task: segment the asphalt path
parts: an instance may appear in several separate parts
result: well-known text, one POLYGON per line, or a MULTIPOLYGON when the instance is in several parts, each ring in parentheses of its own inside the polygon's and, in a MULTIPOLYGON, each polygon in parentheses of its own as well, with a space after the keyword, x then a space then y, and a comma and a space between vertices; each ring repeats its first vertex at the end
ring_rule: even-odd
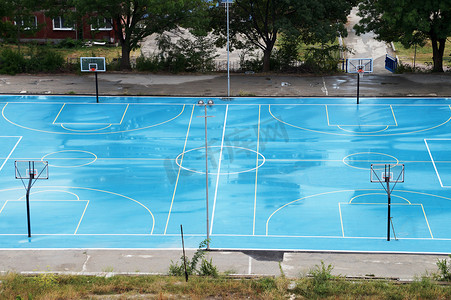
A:
MULTIPOLYGON (((113 95, 172 96, 193 96, 202 97, 227 96, 227 74, 219 74, 198 75, 194 74, 182 75, 138 73, 123 73, 107 72, 98 74, 99 95, 113 95)), ((357 74, 341 74, 333 76, 308 76, 284 74, 232 74, 231 79, 231 97, 250 97, 254 96, 271 97, 356 97, 357 85, 357 74)), ((431 74, 389 74, 365 74, 360 81, 360 97, 451 97, 451 73, 431 74)), ((93 74, 76 75, 58 74, 41 75, 30 75, 0 76, 0 94, 31 94, 68 95, 72 94, 85 95, 96 95, 95 78, 93 74)))

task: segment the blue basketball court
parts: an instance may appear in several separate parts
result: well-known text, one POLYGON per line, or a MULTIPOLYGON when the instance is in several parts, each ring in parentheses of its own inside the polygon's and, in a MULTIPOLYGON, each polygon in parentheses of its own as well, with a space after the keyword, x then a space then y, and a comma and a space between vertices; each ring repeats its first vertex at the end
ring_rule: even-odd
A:
POLYGON ((207 224, 205 154, 205 108, 197 106, 198 98, 103 97, 97 105, 95 97, 61 96, 4 96, 0 96, 2 115, 0 122, 0 248, 147 248, 164 249, 181 247, 180 224, 184 230, 186 247, 196 248, 206 237, 208 228, 213 249, 262 249, 277 250, 448 253, 451 247, 451 98, 412 99, 362 98, 358 106, 352 98, 236 98, 228 101, 214 97, 215 104, 207 109, 208 134, 208 220, 207 224), (387 242, 387 194, 381 183, 370 183, 370 164, 405 164, 405 182, 396 184, 391 196, 391 240, 387 242), (25 189, 27 183, 15 178, 15 160, 48 161, 49 180, 36 180, 30 192, 31 238, 27 237, 25 189))

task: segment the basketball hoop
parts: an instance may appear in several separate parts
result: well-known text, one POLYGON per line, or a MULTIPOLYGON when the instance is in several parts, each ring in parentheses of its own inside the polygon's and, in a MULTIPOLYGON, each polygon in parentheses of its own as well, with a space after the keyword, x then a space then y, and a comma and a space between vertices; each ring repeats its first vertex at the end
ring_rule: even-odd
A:
POLYGON ((90 70, 91 72, 95 72, 96 70, 96 68, 91 68, 90 70))
POLYGON ((363 77, 365 72, 363 68, 359 68, 357 71, 357 72, 359 76, 359 77, 363 77))

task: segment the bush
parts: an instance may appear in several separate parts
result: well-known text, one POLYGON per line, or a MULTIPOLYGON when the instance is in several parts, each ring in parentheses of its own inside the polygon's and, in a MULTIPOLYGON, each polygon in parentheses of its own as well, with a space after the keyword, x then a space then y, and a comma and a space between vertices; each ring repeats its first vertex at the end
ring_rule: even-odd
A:
POLYGON ((14 75, 18 73, 29 72, 29 73, 46 72, 52 72, 59 71, 63 68, 65 61, 61 55, 47 47, 39 47, 31 46, 25 55, 19 52, 13 51, 12 49, 8 48, 3 49, 0 53, 0 73, 5 74, 14 75))
POLYGON ((166 71, 174 73, 185 72, 206 72, 214 70, 214 58, 216 57, 214 45, 210 38, 202 36, 195 36, 194 39, 184 38, 179 39, 176 43, 172 42, 170 37, 166 35, 161 35, 158 40, 159 53, 148 58, 143 57, 137 58, 136 67, 139 71, 166 71))
POLYGON ((14 75, 18 73, 21 73, 25 71, 26 61, 23 56, 23 55, 18 52, 16 52, 9 48, 4 48, 0 53, 0 74, 3 74, 14 75))

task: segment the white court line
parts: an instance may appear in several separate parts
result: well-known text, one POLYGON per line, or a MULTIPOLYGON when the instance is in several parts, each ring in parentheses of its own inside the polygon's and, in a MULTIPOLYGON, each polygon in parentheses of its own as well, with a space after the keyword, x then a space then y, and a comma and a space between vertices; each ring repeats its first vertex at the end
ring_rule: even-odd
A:
POLYGON ((176 192, 178 186, 178 182, 179 180, 182 167, 183 159, 189 135, 192 119, 194 111, 195 105, 193 105, 191 114, 185 139, 184 145, 182 153, 181 162, 179 168, 173 193, 169 210, 165 228, 164 233, 165 236, 167 231, 167 230, 170 218, 172 211, 174 201, 176 192))
POLYGON ((259 153, 260 129, 261 110, 261 106, 259 106, 258 124, 257 139, 257 146, 256 153, 257 151, 256 160, 256 171, 254 187, 254 204, 253 223, 253 235, 255 235, 256 217, 257 198, 257 194, 258 174, 258 169, 259 153))
POLYGON ((74 235, 76 235, 82 221, 84 217, 86 211, 89 204, 89 200, 87 200, 87 202, 81 217, 74 233, 74 235))
POLYGON ((12 149, 9 154, 5 159, 1 166, 0 167, 0 171, 2 170, 4 166, 11 156, 12 154, 15 150, 22 138, 22 136, 18 136, 19 139, 18 140, 12 149))
POLYGON ((227 104, 224 119, 223 129, 220 150, 218 168, 217 174, 215 191, 213 204, 211 221, 210 226, 210 236, 212 233, 213 229, 213 225, 215 213, 216 204, 218 188, 219 184, 219 179, 221 172, 220 173, 224 144, 225 132, 228 113, 228 108, 229 106, 227 104))
POLYGON ((1 214, 4 208, 9 200, 6 200, 4 204, 0 210, 0 214, 1 214))
POLYGON ((431 159, 431 161, 435 170, 437 177, 442 188, 444 187, 440 176, 438 171, 434 160, 431 152, 427 142, 427 139, 424 139, 425 144, 428 152, 431 159))

